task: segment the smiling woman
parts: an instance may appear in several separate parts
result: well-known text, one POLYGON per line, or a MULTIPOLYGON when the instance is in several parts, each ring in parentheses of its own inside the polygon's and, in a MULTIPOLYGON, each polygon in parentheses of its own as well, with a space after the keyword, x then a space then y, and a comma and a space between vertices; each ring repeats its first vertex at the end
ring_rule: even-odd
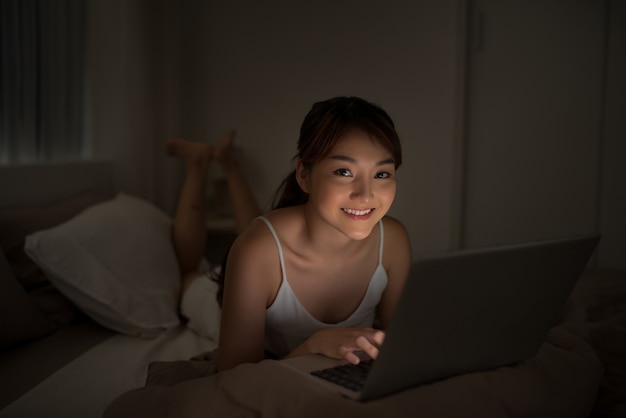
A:
POLYGON ((83 134, 84 56, 84 21, 86 1, 25 2, 20 0, 3 0, 0 4, 0 39, 2 39, 0 75, 0 163, 12 163, 76 159, 81 157, 85 150, 83 134))
MULTIPOLYGON (((314 170, 307 169, 298 161, 296 170, 298 182, 302 190, 314 200, 320 215, 328 212, 326 220, 332 224, 333 218, 337 216, 337 222, 358 220, 363 222, 349 222, 343 232, 353 239, 363 239, 369 236, 373 226, 371 222, 377 223, 381 215, 388 211, 394 199, 396 190, 395 163, 389 152, 367 133, 358 130, 348 132, 332 149, 330 155, 317 162, 314 170), (341 213, 335 210, 341 207, 341 213)), ((340 230, 340 225, 336 224, 340 230)))
POLYGON ((280 358, 316 353, 357 363, 361 360, 356 352, 363 352, 374 359, 384 339, 384 332, 409 269, 411 253, 407 232, 400 222, 386 215, 396 194, 396 171, 402 160, 400 142, 392 120, 383 109, 362 99, 354 97, 338 97, 314 104, 301 126, 295 168, 279 188, 273 210, 253 222, 235 241, 229 253, 222 276, 223 294, 218 368, 223 371, 245 362, 258 362, 267 357, 280 358))

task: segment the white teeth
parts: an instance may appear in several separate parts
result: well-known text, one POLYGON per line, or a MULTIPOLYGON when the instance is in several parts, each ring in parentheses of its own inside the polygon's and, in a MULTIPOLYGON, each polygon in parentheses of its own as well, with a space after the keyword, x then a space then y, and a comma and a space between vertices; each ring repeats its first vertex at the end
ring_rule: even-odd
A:
POLYGON ((359 216, 362 216, 370 213, 372 209, 361 210, 347 209, 343 209, 346 213, 359 216))

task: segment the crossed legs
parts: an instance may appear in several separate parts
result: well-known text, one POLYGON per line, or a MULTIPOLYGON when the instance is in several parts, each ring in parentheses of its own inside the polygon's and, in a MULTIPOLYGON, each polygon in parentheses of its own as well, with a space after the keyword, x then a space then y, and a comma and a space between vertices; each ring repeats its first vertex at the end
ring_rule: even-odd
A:
POLYGON ((166 148, 168 154, 178 157, 185 166, 185 175, 173 221, 172 236, 174 247, 178 260, 183 279, 181 294, 186 290, 190 283, 198 277, 198 268, 205 253, 207 236, 205 226, 205 222, 207 210, 206 199, 207 175, 211 163, 215 160, 219 163, 226 176, 237 233, 243 231, 253 219, 261 213, 260 209, 242 174, 233 149, 234 131, 230 131, 223 135, 216 146, 202 142, 196 142, 178 138, 167 141, 166 148))

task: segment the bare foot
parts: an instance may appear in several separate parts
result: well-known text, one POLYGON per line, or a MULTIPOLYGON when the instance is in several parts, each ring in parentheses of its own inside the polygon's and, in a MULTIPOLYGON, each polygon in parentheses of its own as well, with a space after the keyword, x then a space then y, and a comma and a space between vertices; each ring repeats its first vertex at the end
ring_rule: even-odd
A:
POLYGON ((235 167, 237 163, 233 143, 236 131, 230 130, 221 137, 213 152, 214 157, 220 164, 225 171, 235 167))
POLYGON ((197 142, 180 138, 166 140, 166 151, 169 155, 177 157, 186 165, 195 164, 200 164, 207 167, 214 155, 214 151, 213 146, 208 143, 202 142, 197 142))

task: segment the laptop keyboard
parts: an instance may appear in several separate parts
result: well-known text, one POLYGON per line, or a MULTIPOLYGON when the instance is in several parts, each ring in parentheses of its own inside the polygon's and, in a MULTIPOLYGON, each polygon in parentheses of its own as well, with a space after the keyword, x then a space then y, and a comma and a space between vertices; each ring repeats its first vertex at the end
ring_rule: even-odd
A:
POLYGON ((369 372, 373 363, 373 359, 361 361, 358 365, 349 364, 337 366, 330 368, 314 371, 310 374, 329 381, 354 391, 360 391, 363 387, 369 372))

